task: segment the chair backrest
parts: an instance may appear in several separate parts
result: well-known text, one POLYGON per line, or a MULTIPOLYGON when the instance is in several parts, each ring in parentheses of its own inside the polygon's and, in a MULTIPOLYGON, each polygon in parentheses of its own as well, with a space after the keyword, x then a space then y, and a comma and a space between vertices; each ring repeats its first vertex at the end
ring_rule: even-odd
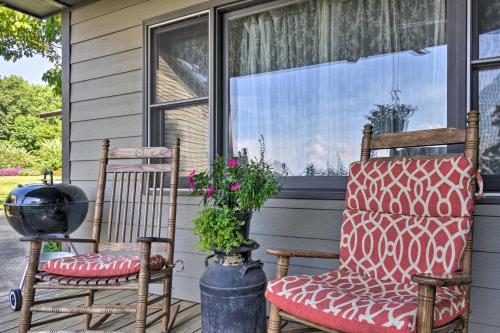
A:
MULTIPOLYGON (((93 246, 93 253, 102 250, 136 250, 140 247, 136 242, 137 237, 164 237, 174 240, 175 234, 178 178, 179 170, 179 139, 175 139, 173 148, 159 147, 124 148, 109 148, 109 139, 102 140, 97 193, 93 223, 92 238, 99 242, 93 246), (165 226, 163 215, 165 181, 169 173, 169 183, 168 220, 165 226), (105 202, 109 202, 107 218, 107 235, 101 235, 105 202), (129 164, 122 160, 139 159, 147 161, 141 164, 129 164), (150 164, 147 160, 155 161, 160 160, 170 160, 170 163, 162 163, 150 164), (106 192, 110 193, 110 198, 105 198, 106 192), (111 187, 111 191, 106 191, 107 186, 111 187)), ((166 250, 166 258, 171 264, 173 259, 173 243, 168 245, 162 244, 160 249, 166 250)))
POLYGON ((467 129, 448 128, 398 133, 382 134, 372 138, 372 125, 364 126, 360 162, 353 163, 350 168, 342 230, 340 255, 341 268, 350 270, 380 279, 408 283, 412 274, 426 272, 441 273, 462 270, 470 274, 472 249, 472 220, 478 152, 478 112, 472 111, 468 114, 467 129), (425 155, 410 157, 394 157, 372 158, 372 150, 432 146, 464 143, 464 153, 456 154, 425 155))

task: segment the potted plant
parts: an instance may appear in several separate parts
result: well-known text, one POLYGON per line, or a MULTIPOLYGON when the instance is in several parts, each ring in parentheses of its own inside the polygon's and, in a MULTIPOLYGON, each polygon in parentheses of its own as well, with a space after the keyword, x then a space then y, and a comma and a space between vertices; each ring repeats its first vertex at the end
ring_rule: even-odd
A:
POLYGON ((366 117, 373 125, 373 131, 374 135, 385 133, 393 133, 402 132, 406 130, 408 126, 409 120, 417 110, 416 106, 409 104, 403 104, 396 103, 392 104, 376 104, 376 109, 372 110, 366 117))
POLYGON ((269 198, 277 194, 282 176, 277 174, 265 160, 265 150, 264 141, 261 136, 259 157, 255 159, 248 159, 245 153, 235 158, 227 159, 219 156, 213 161, 211 170, 197 173, 193 171, 190 175, 190 185, 193 195, 201 198, 201 209, 198 216, 194 221, 194 234, 200 238, 197 247, 202 253, 213 253, 210 257, 216 257, 211 262, 205 261, 206 269, 200 281, 202 329, 205 333, 227 332, 250 333, 263 333, 266 329, 266 305, 264 294, 267 281, 261 262, 252 260, 250 252, 259 247, 257 243, 249 239, 249 230, 252 213, 259 210, 269 198))
POLYGON ((249 232, 252 213, 259 210, 267 200, 277 194, 280 182, 285 174, 284 167, 280 174, 274 171, 272 167, 265 161, 265 147, 263 137, 259 141, 259 158, 249 160, 246 154, 239 153, 237 157, 227 160, 220 156, 214 159, 211 170, 197 173, 194 169, 190 174, 189 179, 192 195, 201 197, 202 208, 199 212, 199 217, 194 220, 195 230, 195 235, 199 237, 197 247, 202 253, 212 252, 230 255, 239 253, 242 246, 249 244, 249 232))

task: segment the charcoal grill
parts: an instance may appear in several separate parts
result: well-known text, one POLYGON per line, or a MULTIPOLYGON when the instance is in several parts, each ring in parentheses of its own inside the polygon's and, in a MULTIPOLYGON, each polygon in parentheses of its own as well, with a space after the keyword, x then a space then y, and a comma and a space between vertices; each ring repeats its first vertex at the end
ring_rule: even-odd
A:
MULTIPOLYGON (((75 185, 65 184, 54 184, 52 170, 44 173, 43 183, 19 185, 9 193, 4 205, 5 215, 8 222, 13 229, 23 236, 46 236, 67 237, 73 232, 77 230, 84 221, 88 211, 88 199, 84 191, 75 185)), ((9 302, 12 310, 16 311, 20 310, 22 299, 22 290, 27 269, 27 264, 19 287, 11 290, 9 296, 9 302)), ((69 251, 45 253, 40 254, 40 263, 53 259, 72 256, 77 254, 73 244, 69 243, 69 251)))

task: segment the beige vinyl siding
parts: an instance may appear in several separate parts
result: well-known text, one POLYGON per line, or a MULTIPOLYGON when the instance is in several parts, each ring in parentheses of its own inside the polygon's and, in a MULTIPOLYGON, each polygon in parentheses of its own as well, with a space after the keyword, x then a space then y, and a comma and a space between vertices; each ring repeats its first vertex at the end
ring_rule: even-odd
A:
MULTIPOLYGON (((143 98, 142 93, 143 67, 143 20, 202 2, 201 0, 180 1, 174 0, 100 0, 76 7, 71 12, 71 82, 70 147, 71 183, 81 186, 88 194, 91 201, 95 199, 100 140, 109 137, 113 147, 138 146, 142 144, 143 126, 143 98)), ((272 246, 289 247, 311 250, 337 251, 339 246, 341 220, 343 201, 324 200, 273 199, 259 212, 255 214, 252 223, 251 234, 262 246, 254 254, 254 258, 263 260, 266 273, 269 279, 274 275, 275 259, 265 254, 264 248, 272 246)), ((475 227, 476 235, 474 243, 471 333, 500 332, 500 206, 481 204, 477 209, 475 227)), ((204 270, 204 257, 193 248, 192 221, 199 206, 194 198, 182 194, 179 199, 175 258, 184 261, 184 271, 175 273, 174 284, 174 296, 199 301, 198 280, 204 270)), ((290 273, 317 273, 336 268, 338 264, 332 260, 293 259, 290 273)), ((92 206, 86 222, 74 236, 89 236, 91 228, 92 206)))
POLYGON ((73 83, 86 80, 94 79, 136 70, 142 70, 142 48, 134 48, 136 49, 129 50, 114 54, 73 64, 72 66, 71 81, 73 83))

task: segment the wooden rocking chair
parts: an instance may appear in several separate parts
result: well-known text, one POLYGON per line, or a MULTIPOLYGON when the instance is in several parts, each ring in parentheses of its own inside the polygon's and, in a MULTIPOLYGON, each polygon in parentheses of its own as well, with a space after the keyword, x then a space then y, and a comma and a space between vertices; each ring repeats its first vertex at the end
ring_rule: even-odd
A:
POLYGON ((372 125, 365 125, 361 149, 361 161, 351 164, 342 227, 339 253, 330 253, 283 249, 268 249, 267 253, 277 256, 277 277, 269 283, 265 296, 271 303, 268 333, 280 332, 281 318, 301 323, 315 329, 330 332, 410 333, 451 332, 467 333, 468 327, 472 248, 472 225, 476 180, 482 193, 482 183, 477 172, 478 146, 478 112, 470 111, 466 129, 446 128, 372 136, 372 125), (370 158, 372 150, 431 146, 465 143, 465 154, 450 154, 403 157, 370 158), (312 276, 287 276, 290 257, 340 259, 338 271, 312 276))
POLYGON ((102 325, 111 314, 136 314, 135 332, 145 332, 147 328, 160 321, 162 332, 170 331, 178 310, 178 306, 171 311, 172 270, 173 266, 179 160, 179 142, 177 138, 172 149, 161 147, 127 148, 109 148, 109 140, 102 141, 97 192, 91 239, 83 239, 48 237, 23 237, 22 240, 31 242, 29 264, 26 276, 19 328, 19 332, 25 333, 35 326, 39 326, 77 316, 84 315, 85 329, 92 330, 102 325), (43 266, 44 270, 39 271, 39 258, 42 241, 53 241, 91 244, 91 254, 81 255, 47 263, 43 266), (137 305, 120 304, 100 305, 94 304, 95 293, 100 290, 137 290, 137 305), (85 290, 85 293, 35 301, 35 291, 39 289, 66 289, 85 290), (108 164, 109 159, 171 159, 171 163, 126 165, 108 164), (162 214, 165 174, 170 173, 170 183, 168 223, 162 225, 162 214), (112 186, 107 227, 107 235, 101 235, 106 188, 108 183, 112 186), (85 296, 85 306, 47 306, 45 303, 71 299, 85 296), (65 313, 62 316, 32 323, 33 312, 65 313), (163 283, 163 294, 148 300, 149 283, 163 283), (140 251, 140 256, 109 256, 99 251, 140 251), (148 308, 159 309, 159 315, 146 322, 148 308), (164 256, 151 256, 152 250, 162 252, 164 256), (93 320, 91 315, 102 315, 93 320))

